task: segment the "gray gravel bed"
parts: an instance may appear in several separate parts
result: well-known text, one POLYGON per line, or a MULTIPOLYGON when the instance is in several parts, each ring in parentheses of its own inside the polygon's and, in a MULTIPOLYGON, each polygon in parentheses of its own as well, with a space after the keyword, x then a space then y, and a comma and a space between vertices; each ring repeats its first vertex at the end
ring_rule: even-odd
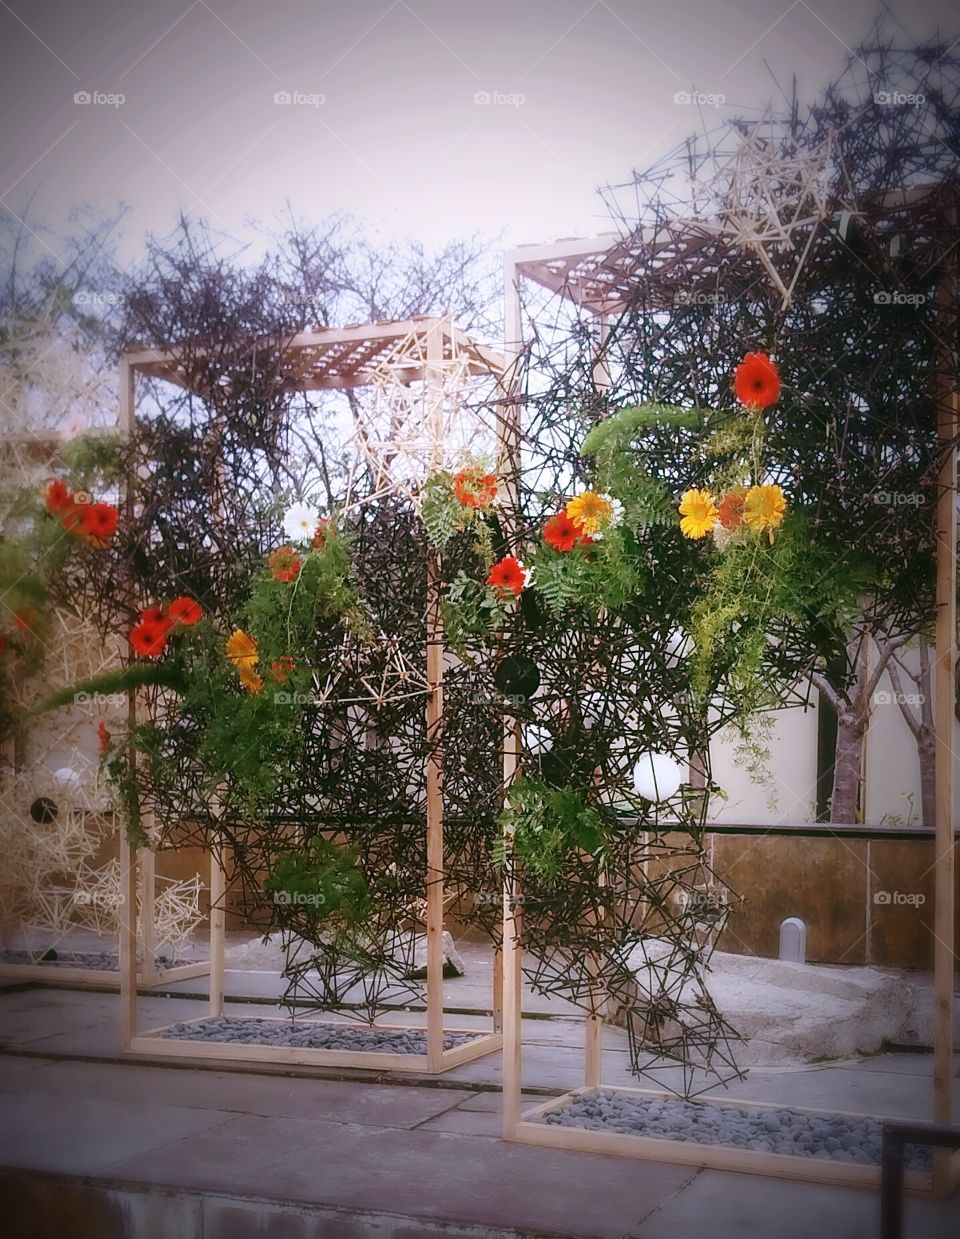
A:
MULTIPOLYGON (((53 951, 39 957, 34 953, 21 949, 11 949, 0 952, 0 963, 15 965, 34 965, 41 964, 47 967, 80 968, 102 971, 119 971, 119 958, 117 952, 87 952, 53 951)), ((190 961, 183 959, 176 959, 163 955, 157 955, 155 964, 162 969, 171 968, 190 961)))
MULTIPOLYGON (((357 1025, 244 1018, 221 1017, 187 1024, 182 1022, 164 1031, 163 1038, 168 1039, 364 1052, 387 1052, 396 1054, 421 1055, 426 1053, 426 1033, 420 1029, 384 1030, 357 1025)), ((446 1033, 443 1040, 444 1048, 451 1049, 474 1040, 483 1033, 446 1033)))
MULTIPOLYGON (((881 1123, 873 1120, 807 1113, 787 1108, 765 1109, 734 1106, 719 1106, 680 1099, 660 1100, 612 1090, 603 1090, 576 1098, 560 1110, 543 1115, 538 1121, 554 1126, 578 1127, 678 1141, 722 1146, 867 1165, 879 1165, 881 1148, 881 1123)), ((932 1152, 926 1147, 906 1146, 907 1168, 929 1172, 932 1162, 932 1152)))

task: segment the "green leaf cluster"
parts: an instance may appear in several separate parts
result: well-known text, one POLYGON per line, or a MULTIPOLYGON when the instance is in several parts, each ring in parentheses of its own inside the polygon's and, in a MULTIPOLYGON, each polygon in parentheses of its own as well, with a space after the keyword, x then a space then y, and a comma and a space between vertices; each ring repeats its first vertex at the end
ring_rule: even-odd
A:
POLYGON ((571 852, 577 849, 595 856, 602 851, 605 841, 605 832, 600 814, 577 792, 566 787, 558 789, 526 778, 519 778, 510 786, 503 811, 498 820, 501 832, 494 846, 494 861, 500 867, 512 860, 518 862, 527 873, 549 885, 556 880, 571 852))

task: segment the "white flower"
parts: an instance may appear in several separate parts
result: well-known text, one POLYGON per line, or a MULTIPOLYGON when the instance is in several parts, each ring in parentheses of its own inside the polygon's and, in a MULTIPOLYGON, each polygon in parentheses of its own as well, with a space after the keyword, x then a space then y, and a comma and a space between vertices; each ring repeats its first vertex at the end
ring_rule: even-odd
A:
POLYGON ((605 527, 612 528, 617 526, 622 523, 624 511, 623 502, 605 493, 600 496, 609 503, 611 508, 611 515, 605 527))
POLYGON ((285 514, 283 518, 283 527, 285 536, 292 542, 311 542, 316 529, 318 519, 316 515, 306 503, 295 503, 285 514))
POLYGON ((534 577, 534 567, 525 567, 521 562, 519 566, 523 574, 523 585, 524 589, 528 588, 532 584, 534 577))

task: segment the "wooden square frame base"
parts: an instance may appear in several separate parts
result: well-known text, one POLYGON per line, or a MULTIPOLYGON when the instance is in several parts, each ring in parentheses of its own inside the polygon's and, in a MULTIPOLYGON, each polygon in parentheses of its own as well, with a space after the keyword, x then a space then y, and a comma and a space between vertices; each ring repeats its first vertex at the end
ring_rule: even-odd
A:
MULTIPOLYGON (((154 854, 146 849, 142 849, 139 861, 143 871, 143 885, 147 914, 142 918, 143 938, 138 944, 143 961, 138 969, 136 980, 138 988, 148 989, 207 975, 210 971, 210 960, 198 960, 167 967, 158 966, 156 962, 155 919, 156 876, 154 854)), ((0 963, 0 978, 28 982, 36 982, 55 987, 86 989, 121 989, 123 971, 118 951, 118 967, 114 969, 98 969, 37 963, 21 964, 0 963)))
MULTIPOLYGON (((628 1158, 850 1187, 880 1188, 880 1166, 847 1163, 712 1144, 678 1141, 583 1127, 559 1127, 540 1122, 550 1112, 558 1111, 579 1098, 601 1091, 621 1093, 663 1101, 676 1100, 674 1095, 660 1090, 615 1086, 584 1086, 549 1100, 522 1113, 517 1121, 505 1125, 504 1138, 517 1143, 585 1152, 603 1153, 628 1158)), ((945 1159, 945 1173, 937 1174, 935 1150, 935 1173, 907 1171, 904 1180, 907 1190, 948 1195, 960 1184, 960 1150, 945 1159)), ((784 1109, 834 1118, 877 1119, 874 1115, 834 1111, 802 1106, 710 1097, 694 1103, 719 1108, 784 1109)))
MULTIPOLYGON (((295 1067, 341 1067, 416 1073, 439 1074, 502 1049, 502 1036, 499 1032, 479 1033, 475 1029, 447 1028, 443 1032, 476 1034, 470 1042, 437 1053, 405 1054, 383 1051, 357 1051, 275 1045, 271 1046, 205 1040, 171 1039, 164 1036, 172 1024, 132 1037, 129 1053, 154 1056, 165 1056, 198 1061, 227 1061, 280 1064, 295 1067)), ((298 1027, 363 1028, 376 1032, 395 1032, 428 1031, 409 1026, 376 1024, 371 1026, 310 1019, 297 1021, 298 1027)), ((272 1022, 290 1023, 286 1018, 266 1017, 272 1022)), ((182 1023, 204 1023, 209 1016, 182 1023)))

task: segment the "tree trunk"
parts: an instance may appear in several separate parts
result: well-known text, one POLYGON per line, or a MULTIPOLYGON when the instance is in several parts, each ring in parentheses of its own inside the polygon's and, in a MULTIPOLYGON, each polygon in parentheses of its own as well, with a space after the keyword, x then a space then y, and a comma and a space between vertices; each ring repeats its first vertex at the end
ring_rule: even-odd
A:
POLYGON ((921 808, 921 820, 923 825, 931 827, 935 824, 936 801, 935 786, 935 734, 932 729, 923 727, 917 744, 920 774, 921 808))
POLYGON ((846 709, 838 712, 836 749, 832 791, 830 819, 832 823, 854 824, 858 819, 858 805, 862 763, 862 752, 865 728, 863 721, 855 710, 846 709))

